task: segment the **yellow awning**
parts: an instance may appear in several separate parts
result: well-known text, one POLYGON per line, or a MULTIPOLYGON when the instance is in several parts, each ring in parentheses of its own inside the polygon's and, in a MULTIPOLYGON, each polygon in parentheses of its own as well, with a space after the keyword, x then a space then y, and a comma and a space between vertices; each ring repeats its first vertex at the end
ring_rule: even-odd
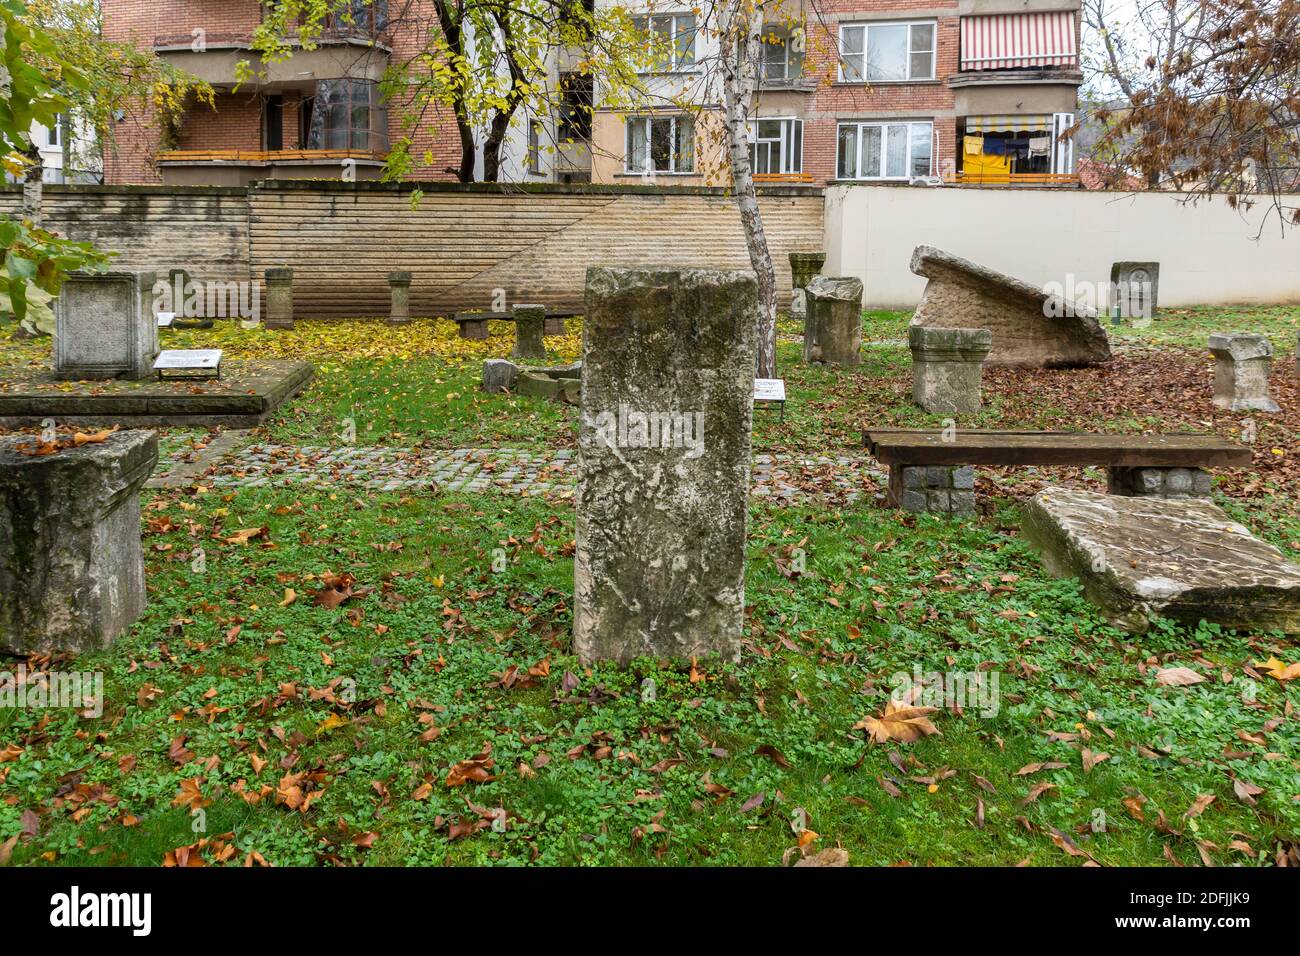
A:
POLYGON ((1025 114, 1023 115, 996 115, 967 117, 965 122, 967 134, 990 133, 1050 132, 1052 125, 1052 114, 1025 114))

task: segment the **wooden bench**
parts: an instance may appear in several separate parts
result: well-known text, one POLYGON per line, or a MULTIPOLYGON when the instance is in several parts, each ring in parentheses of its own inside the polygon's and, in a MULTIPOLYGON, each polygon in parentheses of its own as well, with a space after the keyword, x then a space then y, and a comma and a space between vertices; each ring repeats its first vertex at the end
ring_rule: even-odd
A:
MULTIPOLYGON (((453 314, 452 320, 458 324, 459 337, 467 339, 485 339, 489 336, 487 322, 491 320, 504 321, 513 321, 514 317, 512 312, 480 311, 476 312, 464 311, 453 314)), ((558 311, 547 310, 543 331, 543 335, 561 335, 565 333, 564 320, 578 316, 580 311, 558 311)))
POLYGON ((864 433, 866 449, 882 463, 889 465, 889 501, 896 506, 913 511, 968 511, 974 509, 974 465, 1052 465, 1105 466, 1108 470, 1108 489, 1112 494, 1166 497, 1208 496, 1211 480, 1206 468, 1250 466, 1253 457, 1249 447, 1211 434, 1120 435, 1068 432, 973 430, 916 430, 873 427, 864 433))

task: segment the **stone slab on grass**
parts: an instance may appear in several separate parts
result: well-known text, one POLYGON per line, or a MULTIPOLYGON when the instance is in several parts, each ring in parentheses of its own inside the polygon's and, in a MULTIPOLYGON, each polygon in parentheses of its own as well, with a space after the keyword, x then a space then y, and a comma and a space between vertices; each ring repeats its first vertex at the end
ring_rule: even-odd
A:
POLYGON ((1144 633, 1152 616, 1166 617, 1194 627, 1201 619, 1238 630, 1300 632, 1300 565, 1288 562, 1277 548, 1259 539, 1209 500, 1126 497, 1052 487, 1041 492, 1026 506, 1021 528, 1024 537, 1040 551, 1044 565, 1056 576, 1080 578, 1087 595, 1114 624, 1134 633, 1144 633))
POLYGON ((309 362, 279 360, 230 360, 222 364, 220 380, 61 381, 48 369, 0 368, 0 426, 38 425, 45 417, 76 425, 120 424, 126 427, 165 425, 222 425, 232 427, 249 427, 262 423, 276 408, 306 386, 316 371, 309 362))

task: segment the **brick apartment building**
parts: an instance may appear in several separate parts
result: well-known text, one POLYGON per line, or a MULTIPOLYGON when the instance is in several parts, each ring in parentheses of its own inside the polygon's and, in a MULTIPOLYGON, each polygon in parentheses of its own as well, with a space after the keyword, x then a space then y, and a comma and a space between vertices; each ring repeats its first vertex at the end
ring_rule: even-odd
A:
MULTIPOLYGON (((772 16, 751 129, 752 153, 759 180, 820 184, 850 181, 1058 184, 1075 182, 1073 149, 1060 134, 1073 124, 1077 98, 1080 0, 786 0, 772 16)), ((124 116, 104 160, 105 181, 237 184, 268 178, 340 178, 348 168, 357 179, 376 178, 390 142, 401 134, 402 105, 380 102, 377 82, 391 62, 403 62, 424 46, 435 19, 426 0, 341 1, 353 14, 328 24, 318 48, 264 67, 256 80, 236 86, 235 64, 251 57, 248 40, 262 17, 260 0, 103 0, 105 35, 131 40, 210 82, 217 92, 215 110, 199 105, 172 129, 147 116, 124 116)), ((516 116, 503 153, 503 178, 517 181, 657 182, 663 184, 717 184, 725 181, 725 156, 717 133, 716 46, 690 4, 666 0, 596 0, 629 6, 645 28, 672 39, 672 61, 646 79, 651 92, 644 109, 597 109, 588 121, 563 108, 556 116, 516 116), (673 107, 653 89, 685 89, 695 82, 694 111, 673 107)), ((420 163, 411 179, 452 179, 461 152, 453 118, 443 112, 421 122, 410 154, 420 163)), ((577 58, 562 49, 551 56, 550 81, 576 89, 578 102, 600 101, 600 89, 564 67, 577 58)))

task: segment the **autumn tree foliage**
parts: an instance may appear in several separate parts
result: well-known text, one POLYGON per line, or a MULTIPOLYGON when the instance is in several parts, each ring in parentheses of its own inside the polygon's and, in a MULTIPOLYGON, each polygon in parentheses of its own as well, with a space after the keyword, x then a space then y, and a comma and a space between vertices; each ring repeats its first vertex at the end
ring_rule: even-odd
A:
POLYGON ((1107 126, 1099 145, 1120 165, 1138 173, 1149 188, 1169 188, 1195 193, 1225 193, 1237 201, 1266 195, 1286 220, 1300 224, 1300 209, 1283 197, 1300 189, 1300 0, 1139 0, 1136 15, 1110 0, 1085 0, 1084 18, 1099 38, 1102 52, 1096 69, 1122 94, 1120 103, 1097 114, 1107 126))

